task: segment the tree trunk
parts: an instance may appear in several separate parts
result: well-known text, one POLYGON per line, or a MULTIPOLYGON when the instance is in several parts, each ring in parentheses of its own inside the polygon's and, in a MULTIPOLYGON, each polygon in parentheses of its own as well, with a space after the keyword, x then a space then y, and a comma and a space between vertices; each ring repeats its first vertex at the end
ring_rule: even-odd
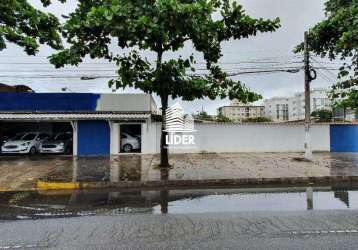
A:
POLYGON ((166 110, 168 107, 168 96, 166 95, 162 96, 161 95, 162 113, 162 119, 161 134, 160 153, 160 167, 162 168, 166 168, 170 167, 168 157, 168 149, 166 143, 166 137, 167 133, 168 132, 164 131, 166 129, 165 124, 165 120, 166 110))
MULTIPOLYGON (((164 84, 166 83, 161 82, 161 90, 159 94, 161 98, 162 114, 161 134, 160 147, 160 168, 164 169, 165 168, 169 168, 168 149, 166 143, 166 137, 167 133, 165 130, 166 128, 165 123, 165 119, 166 111, 168 107, 168 94, 166 94, 166 90, 164 84)), ((157 72, 158 70, 160 74, 161 72, 162 60, 163 52, 162 45, 161 41, 158 45, 157 60, 157 72)), ((161 81, 161 79, 158 80, 161 81)))

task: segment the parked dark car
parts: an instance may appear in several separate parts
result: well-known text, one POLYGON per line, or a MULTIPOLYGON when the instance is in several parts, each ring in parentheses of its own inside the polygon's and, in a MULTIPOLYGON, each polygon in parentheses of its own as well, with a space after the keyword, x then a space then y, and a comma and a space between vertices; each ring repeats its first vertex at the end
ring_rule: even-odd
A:
POLYGON ((72 154, 73 144, 72 137, 73 139, 72 133, 68 132, 66 133, 59 133, 53 136, 49 139, 41 143, 40 148, 40 153, 43 154, 72 154))

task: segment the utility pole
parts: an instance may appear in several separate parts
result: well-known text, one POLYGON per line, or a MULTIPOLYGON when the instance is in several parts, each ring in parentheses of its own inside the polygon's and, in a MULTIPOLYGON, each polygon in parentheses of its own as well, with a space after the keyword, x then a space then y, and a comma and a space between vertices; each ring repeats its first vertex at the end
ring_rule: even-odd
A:
POLYGON ((311 82, 309 63, 309 51, 308 38, 308 34, 309 33, 305 32, 304 37, 304 70, 305 78, 304 76, 305 102, 305 145, 304 143, 305 153, 304 158, 307 160, 312 160, 312 150, 311 146, 310 129, 311 118, 310 97, 310 80, 311 82))

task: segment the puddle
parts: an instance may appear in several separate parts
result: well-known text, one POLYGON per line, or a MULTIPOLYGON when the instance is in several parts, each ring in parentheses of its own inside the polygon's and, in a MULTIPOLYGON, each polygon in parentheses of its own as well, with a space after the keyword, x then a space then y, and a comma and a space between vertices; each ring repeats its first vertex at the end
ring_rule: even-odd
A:
MULTIPOLYGON (((358 176, 358 153, 317 153, 312 163, 302 161, 301 154, 297 153, 239 153, 235 154, 172 154, 170 160, 173 168, 167 171, 167 180, 196 180, 201 179, 210 180, 214 179, 267 178, 294 177, 319 176, 358 176)), ((107 182, 116 183, 126 181, 134 181, 141 182, 161 180, 161 174, 157 167, 159 160, 158 155, 123 155, 108 157, 81 157, 40 155, 29 157, 23 157, 15 156, 0 156, 0 185, 2 189, 28 189, 34 186, 34 181, 39 179, 46 182, 107 182)))
POLYGON ((214 189, 180 190, 134 190, 130 191, 112 190, 58 191, 16 192, 0 193, 0 220, 18 220, 85 216, 106 215, 149 214, 177 214, 217 212, 260 211, 283 211, 345 209, 358 209, 358 190, 329 187, 313 188, 298 188, 244 189, 214 189))
MULTIPOLYGON (((309 207, 306 192, 288 193, 251 193, 221 194, 209 195, 192 199, 185 199, 169 202, 168 207, 169 213, 194 213, 217 212, 257 211, 291 211, 313 209, 321 210, 330 209, 358 209, 358 191, 343 191, 329 192, 323 191, 321 192, 313 192, 313 206, 309 207)), ((160 207, 156 205, 155 210, 156 214, 160 212, 160 207)))

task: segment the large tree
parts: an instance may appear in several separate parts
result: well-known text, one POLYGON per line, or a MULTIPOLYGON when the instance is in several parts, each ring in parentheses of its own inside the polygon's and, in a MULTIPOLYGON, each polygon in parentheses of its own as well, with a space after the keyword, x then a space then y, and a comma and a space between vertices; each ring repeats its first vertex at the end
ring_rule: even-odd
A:
MULTIPOLYGON (((332 87, 332 97, 337 100, 338 104, 349 108, 358 109, 358 23, 358 0, 328 0, 325 4, 325 12, 326 18, 317 24, 309 30, 308 40, 310 51, 323 57, 329 56, 327 57, 332 60, 339 59, 344 60, 337 76, 337 82, 332 87)), ((297 51, 303 51, 303 43, 297 47, 297 51)))
MULTIPOLYGON (((62 49, 59 31, 58 33, 60 24, 57 18, 52 14, 43 12, 35 8, 26 0, 0 0, 0 51, 5 49, 8 42, 16 44, 24 48, 25 52, 30 55, 34 55, 38 50, 40 44, 46 44, 55 49, 62 49)), ((45 7, 51 2, 48 0, 41 0, 41 1, 45 7)))
MULTIPOLYGON (((88 0, 80 1, 74 12, 70 14, 63 28, 63 35, 71 46, 64 50, 52 56, 50 60, 55 66, 60 67, 67 64, 78 65, 87 54, 92 58, 104 58, 116 63, 118 67, 118 79, 111 80, 109 84, 119 88, 132 87, 141 89, 146 93, 154 93, 160 95, 162 108, 162 117, 165 118, 169 98, 181 98, 185 100, 208 97, 212 99, 217 97, 224 98, 236 98, 244 102, 251 102, 259 99, 260 95, 252 92, 239 82, 233 80, 220 68, 218 61, 221 57, 221 42, 236 39, 246 38, 255 35, 259 32, 273 32, 279 27, 279 19, 272 20, 256 19, 248 16, 240 5, 230 0, 88 0), (163 55, 167 52, 178 51, 187 44, 191 44, 194 50, 201 52, 206 63, 207 74, 203 75, 195 74, 195 59, 193 54, 187 58, 181 57, 164 60, 163 55), (110 43, 116 43, 121 49, 129 48, 130 52, 121 55, 112 53, 109 48, 110 43), (151 62, 139 52, 144 50, 154 52, 156 56, 155 62, 151 62)), ((169 167, 168 150, 165 144, 165 123, 162 121, 161 150, 161 167, 169 167)))
MULTIPOLYGON (((0 52, 7 48, 7 43, 13 43, 24 48, 25 52, 29 55, 35 55, 38 50, 40 44, 46 44, 55 49, 59 49, 62 48, 61 44, 61 40, 59 32, 59 28, 60 24, 58 20, 54 15, 43 12, 35 8, 26 0, 0 0, 0 52)), ((42 0, 43 5, 46 6, 50 4, 49 0, 42 0)), ((1 128, 0 129, 0 146, 2 142, 1 136, 3 136, 1 128)))

